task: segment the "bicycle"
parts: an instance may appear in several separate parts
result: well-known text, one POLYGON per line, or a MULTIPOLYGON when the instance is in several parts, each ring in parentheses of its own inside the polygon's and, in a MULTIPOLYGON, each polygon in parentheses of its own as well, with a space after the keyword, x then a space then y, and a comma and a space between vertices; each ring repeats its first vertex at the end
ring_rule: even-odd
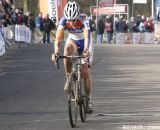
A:
POLYGON ((75 56, 75 55, 73 56, 58 56, 56 61, 56 65, 58 69, 60 68, 59 65, 59 58, 70 58, 72 62, 72 71, 69 75, 69 83, 70 89, 68 93, 68 105, 69 119, 71 127, 76 127, 77 121, 78 111, 79 109, 79 111, 81 122, 86 122, 87 118, 87 97, 85 91, 83 80, 82 73, 81 75, 82 58, 86 58, 83 56, 79 56, 81 55, 75 56))

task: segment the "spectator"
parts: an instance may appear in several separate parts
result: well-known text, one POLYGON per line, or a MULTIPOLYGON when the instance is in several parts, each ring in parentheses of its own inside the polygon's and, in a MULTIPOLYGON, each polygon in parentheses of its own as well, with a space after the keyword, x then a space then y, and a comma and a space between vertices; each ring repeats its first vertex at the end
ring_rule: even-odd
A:
POLYGON ((90 18, 89 19, 89 23, 90 27, 91 37, 93 44, 95 42, 94 37, 94 33, 96 30, 96 25, 94 21, 90 18))
POLYGON ((144 21, 144 25, 146 32, 151 32, 151 25, 149 17, 147 17, 145 23, 144 21))
POLYGON ((127 33, 129 28, 129 21, 128 21, 125 19, 123 19, 122 25, 122 29, 124 30, 121 30, 125 33, 127 33))
POLYGON ((18 25, 22 25, 23 23, 23 12, 19 10, 17 22, 18 25))
POLYGON ((115 32, 119 32, 119 18, 117 17, 115 17, 115 32))
POLYGON ((23 17, 23 23, 27 26, 29 27, 28 22, 30 14, 30 12, 26 12, 26 13, 23 17))
POLYGON ((96 25, 94 21, 90 18, 89 17, 90 30, 92 32, 96 30, 96 25))
POLYGON ((141 32, 145 32, 146 31, 143 21, 141 19, 139 26, 139 31, 141 32))
POLYGON ((18 24, 18 18, 19 10, 20 9, 16 8, 11 17, 11 20, 12 24, 18 24))
POLYGON ((53 21, 49 18, 49 14, 46 14, 42 22, 43 38, 43 43, 46 43, 46 36, 47 38, 47 43, 50 43, 50 33, 52 28, 53 30, 54 25, 53 21))
POLYGON ((6 27, 10 25, 11 25, 11 19, 9 14, 6 14, 4 17, 4 27, 6 27))
POLYGON ((153 20, 148 17, 147 17, 145 22, 144 25, 147 33, 148 32, 154 32, 154 29, 153 20))
POLYGON ((158 13, 156 17, 157 21, 160 21, 160 9, 159 7, 158 13))
POLYGON ((33 44, 34 40, 34 32, 36 25, 35 26, 34 16, 35 15, 31 14, 30 15, 28 18, 28 26, 30 29, 32 33, 31 34, 31 41, 33 44))
POLYGON ((102 17, 100 17, 97 22, 97 43, 100 43, 98 44, 102 43, 104 30, 104 23, 102 19, 102 17))
POLYGON ((154 32, 154 18, 150 18, 150 22, 151 32, 154 32))
POLYGON ((135 20, 136 25, 137 29, 137 32, 140 32, 139 27, 140 24, 142 20, 141 19, 140 15, 137 15, 136 19, 135 20))
POLYGON ((10 0, 1 0, 3 7, 5 11, 5 13, 10 15, 12 11, 11 2, 10 0))
MULTIPOLYGON (((5 9, 4 9, 2 1, 0 1, 0 20, 2 20, 5 15, 5 9)), ((1 24, 2 24, 2 23, 1 22, 1 24)))
POLYGON ((117 32, 119 32, 123 33, 124 31, 124 27, 123 29, 124 23, 123 19, 124 19, 122 15, 121 14, 119 21, 117 25, 118 29, 117 32))
POLYGON ((135 24, 134 21, 134 17, 131 17, 129 23, 129 27, 128 25, 129 32, 133 33, 131 32, 133 32, 133 28, 135 24))
POLYGON ((36 26, 35 23, 34 19, 34 15, 32 14, 31 13, 28 19, 28 25, 31 31, 34 33, 34 30, 36 26))
POLYGON ((130 33, 131 32, 132 33, 133 32, 137 32, 138 30, 137 26, 136 25, 134 17, 131 17, 129 23, 128 28, 130 33))
POLYGON ((107 35, 106 34, 107 42, 107 43, 111 43, 111 42, 113 35, 113 21, 111 16, 107 16, 106 19, 105 26, 104 30, 107 35))
POLYGON ((41 28, 42 24, 42 20, 43 20, 41 11, 38 15, 39 16, 36 16, 35 20, 36 28, 37 28, 41 30, 43 30, 41 28))

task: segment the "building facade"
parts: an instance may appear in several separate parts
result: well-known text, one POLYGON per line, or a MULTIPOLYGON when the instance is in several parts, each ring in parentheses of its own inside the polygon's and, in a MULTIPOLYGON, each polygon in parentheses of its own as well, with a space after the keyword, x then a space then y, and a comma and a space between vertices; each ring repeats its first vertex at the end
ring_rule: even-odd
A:
POLYGON ((64 7, 67 2, 67 0, 15 0, 15 3, 17 7, 22 8, 23 8, 24 12, 24 13, 28 11, 29 11, 36 15, 40 12, 42 12, 44 14, 49 13, 51 18, 53 19, 57 18, 55 19, 59 19, 63 14, 63 11, 64 7))

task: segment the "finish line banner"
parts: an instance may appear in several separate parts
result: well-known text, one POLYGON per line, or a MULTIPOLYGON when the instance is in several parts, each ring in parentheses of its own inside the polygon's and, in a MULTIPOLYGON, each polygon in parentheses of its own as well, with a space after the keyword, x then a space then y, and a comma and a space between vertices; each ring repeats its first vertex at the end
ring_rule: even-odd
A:
POLYGON ((5 53, 5 43, 2 35, 0 31, 0 56, 3 56, 5 53))

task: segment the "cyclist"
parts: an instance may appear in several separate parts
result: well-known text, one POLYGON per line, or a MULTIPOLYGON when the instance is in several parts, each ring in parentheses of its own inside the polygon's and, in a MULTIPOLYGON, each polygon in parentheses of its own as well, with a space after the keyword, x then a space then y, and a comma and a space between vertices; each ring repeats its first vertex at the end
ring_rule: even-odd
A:
MULTIPOLYGON (((79 50, 82 55, 86 57, 89 57, 90 53, 89 51, 90 33, 89 20, 86 14, 84 14, 80 13, 80 8, 78 4, 74 1, 72 2, 68 2, 65 7, 64 10, 64 17, 61 18, 57 29, 56 37, 54 45, 54 52, 52 55, 52 61, 55 62, 55 56, 58 56, 60 53, 60 45, 63 38, 64 30, 67 30, 69 33, 68 40, 67 38, 66 43, 64 47, 64 55, 67 56, 75 54, 78 50, 79 50)), ((84 84, 87 96, 88 103, 87 110, 88 113, 92 113, 93 109, 93 106, 91 100, 91 94, 92 80, 90 70, 88 67, 88 62, 85 58, 85 60, 83 60, 82 71, 82 75, 84 79, 84 84)), ((64 59, 64 65, 66 76, 66 82, 64 87, 64 91, 67 92, 69 90, 69 86, 68 77, 71 71, 71 63, 70 59, 64 59)))

